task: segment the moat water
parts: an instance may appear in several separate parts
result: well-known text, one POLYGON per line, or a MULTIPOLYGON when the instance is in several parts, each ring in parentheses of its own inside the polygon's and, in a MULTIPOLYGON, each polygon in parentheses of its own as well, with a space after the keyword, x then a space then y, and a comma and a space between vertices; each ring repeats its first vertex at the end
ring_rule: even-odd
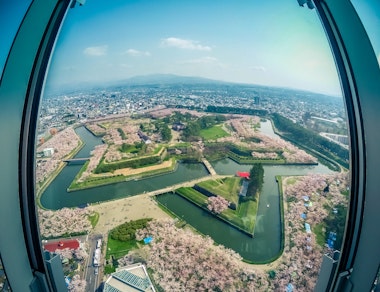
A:
MULTIPOLYGON (((281 250, 282 228, 280 209, 280 198, 277 183, 275 179, 275 175, 302 175, 310 173, 331 173, 328 168, 321 164, 310 166, 281 165, 277 166, 264 166, 265 177, 259 203, 256 223, 254 231, 254 239, 221 221, 175 194, 166 194, 158 196, 158 200, 179 217, 185 220, 202 233, 210 236, 218 243, 236 251, 245 259, 255 262, 265 262, 278 256, 281 250)), ((67 165, 48 187, 42 195, 40 201, 44 208, 56 210, 66 207, 73 207, 122 198, 160 189, 176 184, 209 175, 203 164, 194 164, 180 163, 174 172, 140 180, 123 182, 82 190, 71 192, 66 191, 72 181, 83 165, 67 165)), ((102 143, 101 139, 94 136, 82 126, 75 130, 86 144, 74 158, 89 157, 93 148, 102 143)), ((238 171, 249 171, 252 165, 240 165, 230 159, 224 159, 211 163, 218 174, 234 174, 238 171)), ((261 131, 272 137, 276 136, 273 132, 270 121, 262 123, 261 131)))

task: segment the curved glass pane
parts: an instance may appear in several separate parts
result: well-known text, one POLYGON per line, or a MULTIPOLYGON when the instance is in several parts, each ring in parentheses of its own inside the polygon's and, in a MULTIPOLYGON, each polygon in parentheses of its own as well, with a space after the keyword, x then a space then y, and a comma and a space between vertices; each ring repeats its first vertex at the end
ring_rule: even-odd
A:
POLYGON ((375 52, 380 67, 380 5, 379 1, 374 0, 364 1, 359 1, 353 0, 352 2, 365 28, 367 32, 375 52))
POLYGON ((37 152, 36 186, 40 205, 40 227, 45 249, 63 255, 63 270, 70 287, 85 286, 91 290, 107 278, 106 289, 122 285, 118 279, 127 279, 128 285, 138 285, 141 289, 174 290, 262 291, 279 289, 291 291, 299 289, 314 290, 324 255, 335 258, 342 242, 349 191, 349 158, 347 120, 335 66, 324 32, 315 11, 299 8, 296 3, 255 3, 244 1, 182 1, 177 3, 142 1, 138 3, 114 1, 110 3, 92 1, 69 12, 55 50, 40 111, 37 152), (86 265, 85 271, 74 270, 79 265, 86 265))
POLYGON ((2 75, 3 69, 14 38, 18 30, 20 24, 31 2, 30 0, 17 1, 17 3, 14 1, 8 1, 2 0, 0 3, 0 33, 2 44, 0 47, 0 76, 2 75))

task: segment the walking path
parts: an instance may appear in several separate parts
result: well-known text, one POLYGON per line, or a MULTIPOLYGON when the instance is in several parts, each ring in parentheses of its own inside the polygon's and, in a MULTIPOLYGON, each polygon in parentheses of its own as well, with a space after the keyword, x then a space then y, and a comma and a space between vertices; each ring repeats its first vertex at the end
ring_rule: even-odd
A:
POLYGON ((217 175, 216 171, 214 169, 207 159, 203 158, 202 157, 202 162, 205 166, 210 174, 210 175, 214 176, 217 175))

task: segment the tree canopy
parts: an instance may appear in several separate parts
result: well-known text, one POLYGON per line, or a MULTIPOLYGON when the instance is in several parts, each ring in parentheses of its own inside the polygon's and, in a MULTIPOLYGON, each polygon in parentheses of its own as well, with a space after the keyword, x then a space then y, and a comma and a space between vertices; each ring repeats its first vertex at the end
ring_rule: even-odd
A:
POLYGON ((124 223, 117 227, 111 230, 110 235, 112 239, 122 241, 128 241, 136 238, 135 237, 136 230, 141 229, 146 227, 148 222, 153 219, 149 218, 145 218, 143 219, 139 219, 137 220, 124 223))
POLYGON ((259 163, 253 165, 250 171, 250 176, 248 188, 247 195, 252 197, 254 200, 256 197, 257 193, 261 191, 264 179, 263 180, 264 175, 264 171, 263 167, 261 163, 259 163))
POLYGON ((183 131, 183 138, 186 142, 187 141, 191 140, 200 135, 200 131, 203 129, 207 129, 212 127, 225 121, 226 119, 224 116, 220 115, 216 115, 214 116, 205 116, 201 117, 196 120, 191 121, 187 123, 186 127, 183 131))

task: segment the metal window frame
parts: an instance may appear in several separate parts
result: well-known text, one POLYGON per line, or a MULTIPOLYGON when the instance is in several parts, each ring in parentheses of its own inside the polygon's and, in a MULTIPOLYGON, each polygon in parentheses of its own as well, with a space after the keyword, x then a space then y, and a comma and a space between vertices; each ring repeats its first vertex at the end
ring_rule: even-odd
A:
POLYGON ((350 140, 350 152, 351 190, 345 237, 340 258, 334 278, 329 287, 329 291, 370 291, 377 272, 380 260, 380 232, 379 223, 380 197, 378 193, 380 189, 380 182, 376 171, 380 164, 379 147, 380 133, 377 129, 378 125, 380 108, 380 69, 371 43, 355 9, 349 0, 314 0, 315 6, 325 30, 334 56, 340 79, 345 101, 349 124, 350 140))
POLYGON ((2 165, 0 172, 1 195, 0 200, 0 229, 2 233, 0 237, 0 251, 7 278, 11 287, 12 291, 54 291, 54 286, 46 270, 41 247, 35 201, 34 180, 35 137, 37 121, 37 113, 45 75, 55 41, 71 0, 33 0, 29 6, 12 44, 0 81, 0 132, 3 137, 0 158, 2 165), (9 121, 16 118, 17 123, 10 123, 9 121))
MULTIPOLYGON (((71 0, 34 0, 28 10, 12 45, 0 82, 0 134, 7 139, 2 139, 0 178, 1 191, 0 202, 0 251, 8 280, 13 291, 53 291, 53 286, 49 279, 43 259, 38 230, 34 194, 34 148, 37 111, 50 56, 58 31, 71 0), (20 123, 10 125, 7 121, 14 114, 20 123)), ((380 133, 377 129, 380 109, 380 70, 370 42, 354 8, 348 0, 314 0, 316 8, 326 31, 335 59, 344 93, 349 120, 351 151, 351 178, 352 184, 350 205, 344 244, 335 276, 330 287, 330 291, 369 291, 376 276, 380 260, 380 229, 377 224, 380 220, 380 197, 378 193, 380 181, 377 177, 377 168, 380 164, 379 147, 380 133)))

